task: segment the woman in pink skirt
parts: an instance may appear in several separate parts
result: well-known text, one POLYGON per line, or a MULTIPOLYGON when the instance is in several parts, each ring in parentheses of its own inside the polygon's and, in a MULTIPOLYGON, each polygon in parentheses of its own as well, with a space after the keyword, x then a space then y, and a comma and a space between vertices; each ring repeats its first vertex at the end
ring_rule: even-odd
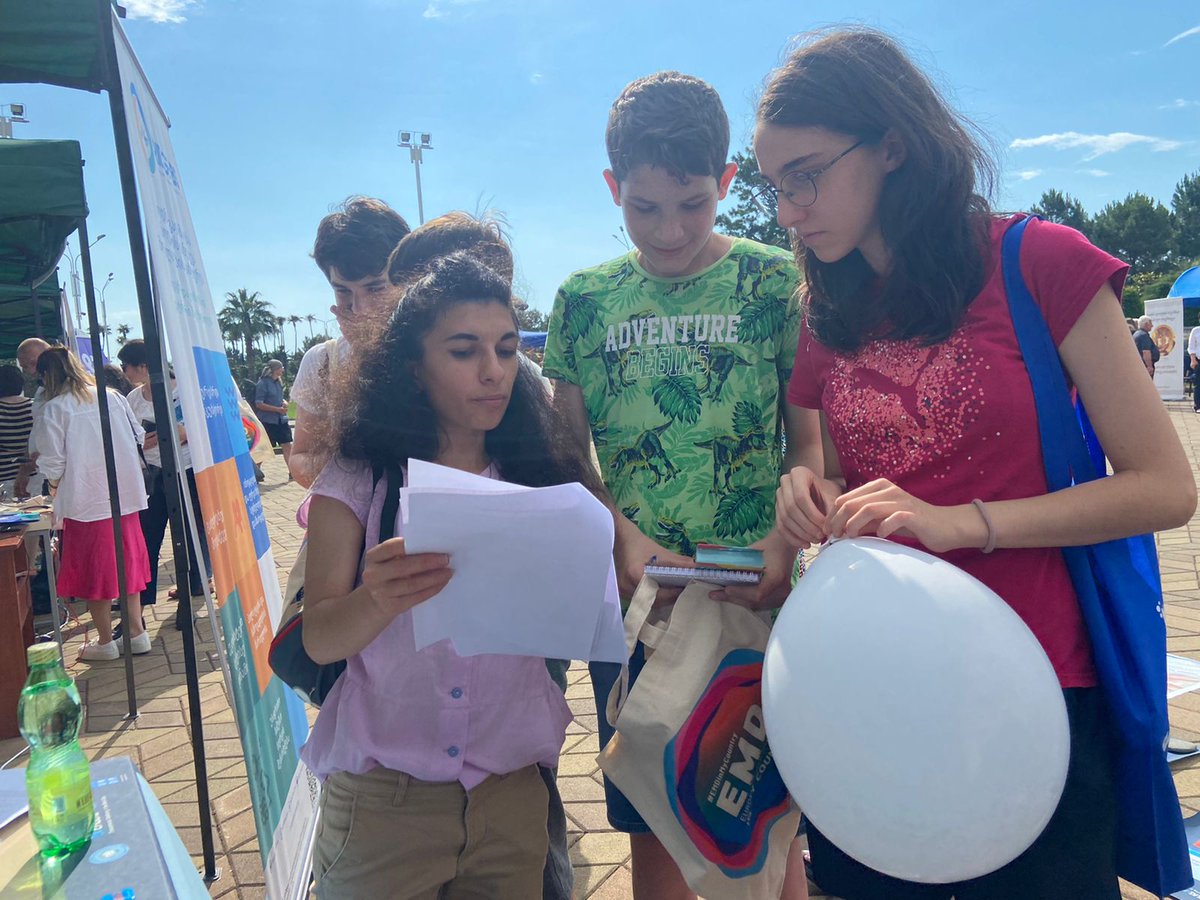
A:
MULTIPOLYGON (((38 359, 37 371, 44 388, 45 404, 33 429, 39 472, 50 482, 54 496, 55 520, 63 530, 61 559, 56 586, 60 596, 87 600, 98 638, 81 647, 80 660, 112 660, 120 657, 121 644, 113 640, 110 602, 120 594, 109 495, 95 382, 74 354, 62 346, 47 349, 38 359)), ((149 579, 149 562, 138 514, 147 504, 138 449, 145 434, 123 397, 111 390, 107 393, 119 495, 129 635, 133 654, 149 653, 151 641, 143 626, 140 593, 149 579)))

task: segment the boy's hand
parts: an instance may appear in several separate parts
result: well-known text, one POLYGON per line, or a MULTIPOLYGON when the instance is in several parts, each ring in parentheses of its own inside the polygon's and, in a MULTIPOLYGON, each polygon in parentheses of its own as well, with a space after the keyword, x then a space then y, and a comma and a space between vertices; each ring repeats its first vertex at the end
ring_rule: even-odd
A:
POLYGON ((761 581, 756 585, 729 585, 710 592, 710 599, 729 602, 755 610, 773 609, 781 607, 791 593, 791 577, 797 553, 796 547, 776 528, 761 540, 749 546, 763 552, 765 570, 761 581))
MULTIPOLYGON (((614 553, 619 593, 622 598, 632 597, 644 574, 645 567, 653 558, 656 565, 690 567, 694 565, 694 561, 661 546, 643 534, 636 525, 623 516, 617 514, 614 553)), ((660 587, 656 596, 655 607, 674 602, 683 590, 677 587, 660 587)))

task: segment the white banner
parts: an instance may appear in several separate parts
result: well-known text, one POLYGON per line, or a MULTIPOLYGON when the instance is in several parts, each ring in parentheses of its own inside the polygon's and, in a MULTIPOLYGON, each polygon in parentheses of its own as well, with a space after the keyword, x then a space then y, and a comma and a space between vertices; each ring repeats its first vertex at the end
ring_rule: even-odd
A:
POLYGON ((168 132, 169 125, 114 13, 114 27, 122 87, 152 269, 155 294, 171 350, 211 554, 229 683, 242 742, 269 898, 284 900, 307 895, 308 857, 320 787, 297 757, 309 731, 305 711, 299 698, 271 672, 266 655, 281 613, 282 600, 265 519, 238 401, 182 183, 168 132))
POLYGON ((1181 298, 1166 298, 1146 301, 1144 313, 1152 319, 1151 337, 1159 349, 1160 357, 1155 367, 1154 382, 1163 400, 1183 400, 1185 396, 1184 389, 1184 356, 1186 352, 1186 343, 1183 319, 1183 302, 1181 298))

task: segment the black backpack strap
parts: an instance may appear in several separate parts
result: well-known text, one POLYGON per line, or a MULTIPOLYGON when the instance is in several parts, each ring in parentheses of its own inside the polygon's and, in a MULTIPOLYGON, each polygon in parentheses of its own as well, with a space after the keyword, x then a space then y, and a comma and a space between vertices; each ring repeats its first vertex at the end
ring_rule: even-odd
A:
POLYGON ((399 492, 404 483, 402 471, 396 465, 387 465, 385 475, 385 496, 380 521, 379 544, 395 536, 395 526, 399 508, 400 497, 399 492))

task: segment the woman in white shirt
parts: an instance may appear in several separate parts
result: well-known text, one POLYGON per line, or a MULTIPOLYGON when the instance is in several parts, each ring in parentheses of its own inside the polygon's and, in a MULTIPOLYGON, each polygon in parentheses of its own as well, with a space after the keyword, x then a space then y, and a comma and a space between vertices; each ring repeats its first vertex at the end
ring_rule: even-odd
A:
MULTIPOLYGON (((110 602, 119 592, 105 457, 99 450, 102 443, 95 381, 71 351, 58 346, 42 352, 36 369, 43 382, 46 402, 34 430, 39 472, 49 480, 54 496, 55 519, 63 533, 57 588, 59 595, 87 601, 98 638, 81 647, 80 660, 111 660, 120 657, 120 644, 113 640, 110 602)), ((149 579, 149 561, 137 513, 147 505, 138 449, 145 435, 124 398, 112 390, 107 393, 120 506, 126 594, 132 653, 149 653, 151 641, 142 624, 140 592, 149 579)))

